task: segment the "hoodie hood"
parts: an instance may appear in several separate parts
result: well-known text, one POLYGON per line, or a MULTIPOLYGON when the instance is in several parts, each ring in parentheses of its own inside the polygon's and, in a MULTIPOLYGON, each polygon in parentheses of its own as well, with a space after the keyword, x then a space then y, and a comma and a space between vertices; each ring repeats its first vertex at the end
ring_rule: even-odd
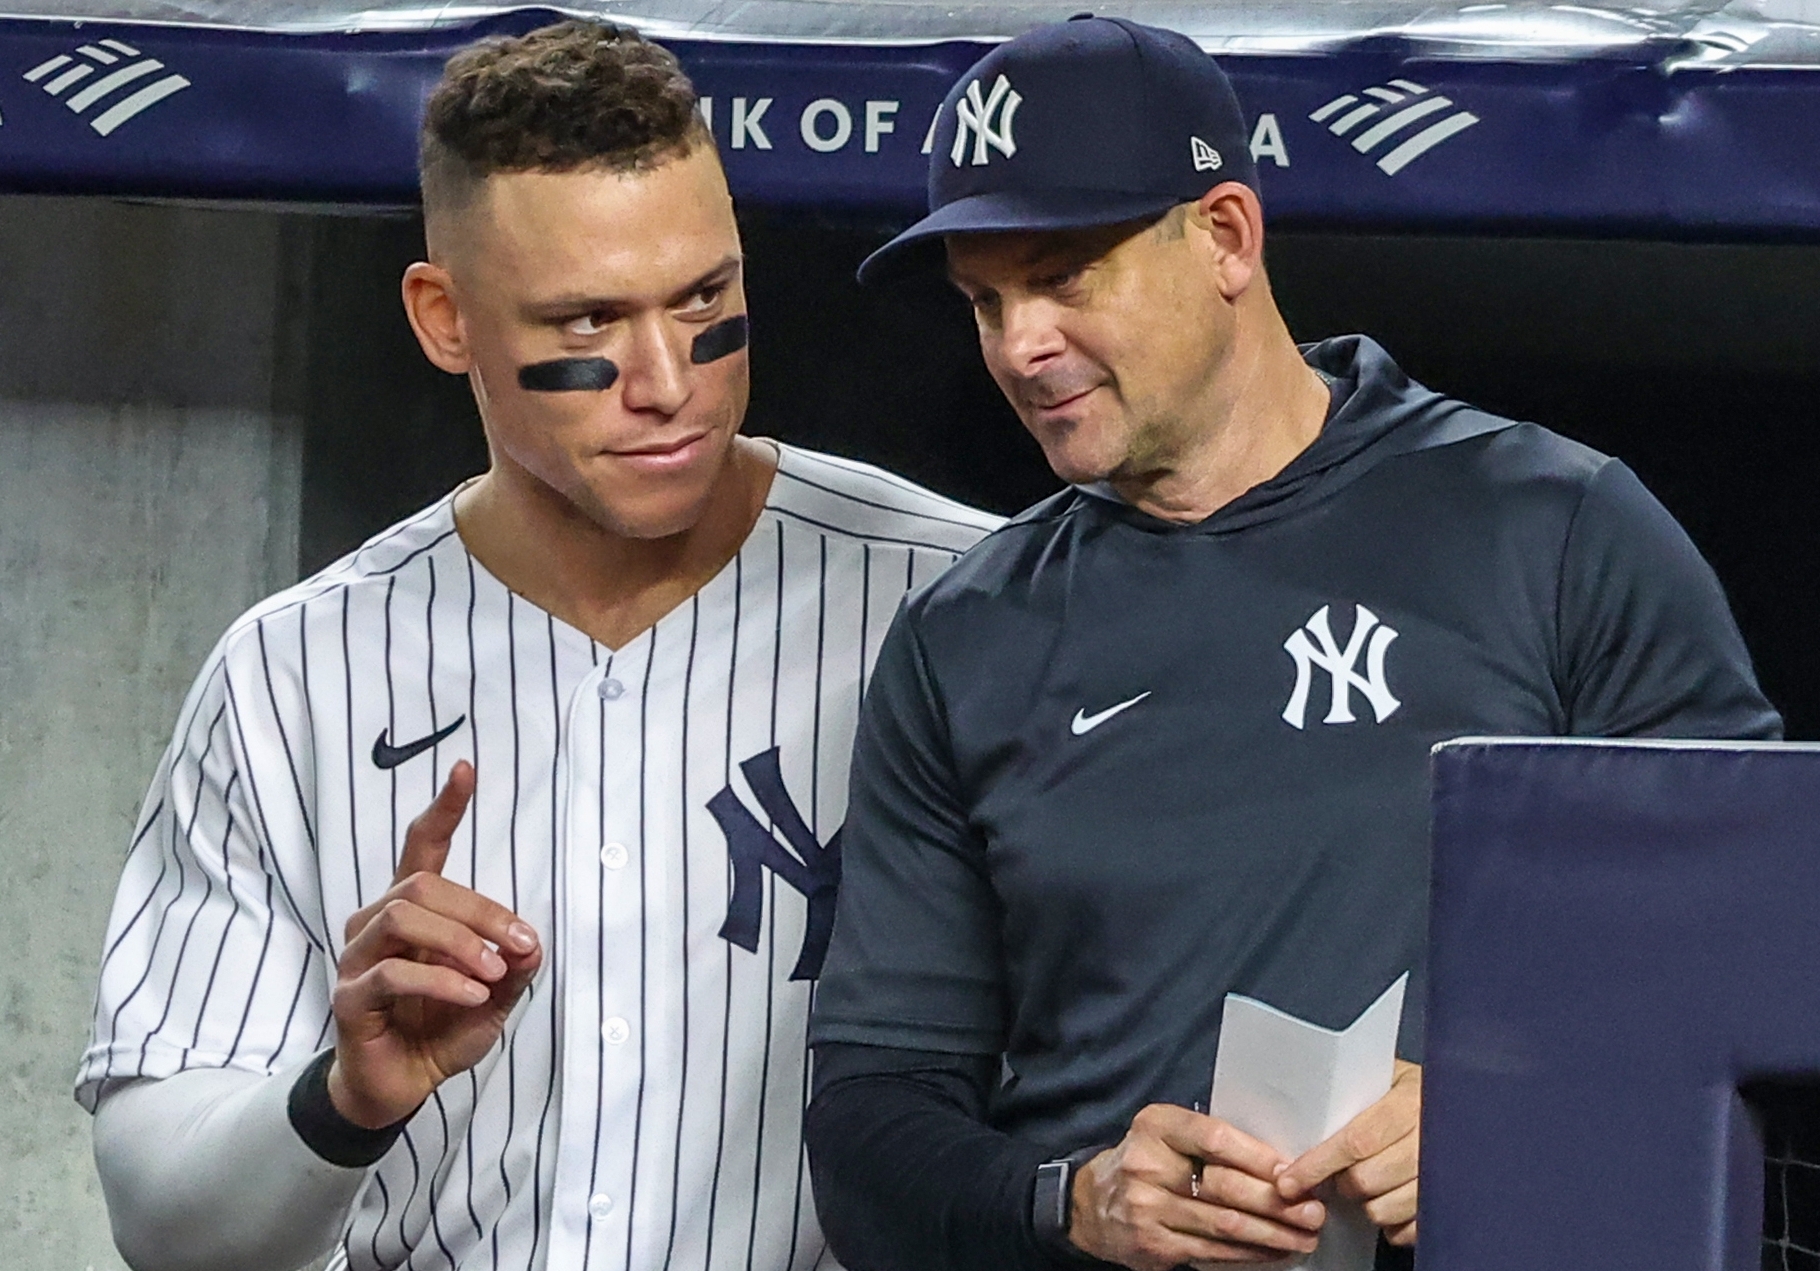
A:
POLYGON ((1276 476, 1250 490, 1200 522, 1188 525, 1162 520, 1125 503, 1106 487, 1078 487, 1062 499, 1093 499, 1122 520, 1155 531, 1226 534, 1281 519, 1327 498, 1390 458, 1453 443, 1513 426, 1515 421, 1493 416, 1435 392, 1410 379, 1378 344, 1364 335, 1348 335, 1300 347, 1306 362, 1333 384, 1333 404, 1319 436, 1276 476))

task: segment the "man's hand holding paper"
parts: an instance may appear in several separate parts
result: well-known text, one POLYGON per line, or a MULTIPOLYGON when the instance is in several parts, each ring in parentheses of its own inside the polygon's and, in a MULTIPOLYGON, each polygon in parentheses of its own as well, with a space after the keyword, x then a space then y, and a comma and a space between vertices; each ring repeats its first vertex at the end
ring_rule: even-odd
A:
POLYGON ((1070 1241, 1088 1254, 1139 1271, 1166 1271, 1186 1263, 1197 1267, 1276 1261, 1287 1255, 1310 1253, 1316 1246, 1316 1234, 1325 1219, 1325 1206, 1309 1197, 1283 1198, 1276 1181, 1291 1163, 1275 1149, 1226 1122, 1172 1105, 1154 1104, 1139 1111, 1122 1141, 1089 1161, 1074 1176, 1070 1241))
POLYGON ((1321 1194, 1328 1211, 1315 1252, 1294 1254, 1287 1268, 1310 1271, 1371 1271, 1380 1226, 1391 1227, 1407 1240, 1414 1240, 1416 1126, 1419 1115, 1419 1067, 1398 1064, 1395 1051, 1408 975, 1399 977, 1350 1026, 1335 1030, 1300 1019, 1259 1001, 1232 992, 1225 998, 1209 1110, 1292 1160, 1272 1175, 1279 1199, 1306 1203, 1320 1184, 1333 1180, 1331 1191, 1321 1194))
POLYGON ((1320 1184, 1331 1178, 1337 1194, 1361 1203, 1365 1213, 1393 1245, 1408 1246, 1416 1242, 1417 1184, 1422 1069, 1419 1065, 1398 1060, 1391 1090, 1335 1133, 1295 1160, 1277 1179, 1277 1189, 1284 1201, 1305 1201, 1320 1184))

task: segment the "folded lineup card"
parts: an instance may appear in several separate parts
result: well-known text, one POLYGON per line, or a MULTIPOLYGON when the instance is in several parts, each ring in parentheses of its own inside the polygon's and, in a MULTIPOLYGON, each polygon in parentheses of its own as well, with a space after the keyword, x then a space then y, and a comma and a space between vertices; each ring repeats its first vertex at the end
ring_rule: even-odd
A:
MULTIPOLYGON (((1347 1028, 1335 1031, 1302 1020, 1239 993, 1226 995, 1208 1113, 1267 1143, 1292 1160, 1324 1140, 1389 1091, 1394 1073, 1396 1043, 1408 977, 1405 973, 1347 1028)), ((1283 1271, 1372 1271, 1377 1230, 1357 1203, 1326 1197, 1329 1214, 1314 1254, 1267 1264, 1283 1271)))

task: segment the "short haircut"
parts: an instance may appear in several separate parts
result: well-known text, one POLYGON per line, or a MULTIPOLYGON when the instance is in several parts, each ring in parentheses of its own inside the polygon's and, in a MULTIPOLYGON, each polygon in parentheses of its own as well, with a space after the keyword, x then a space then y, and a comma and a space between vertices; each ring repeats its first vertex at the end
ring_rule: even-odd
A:
POLYGON ((488 39, 454 55, 429 99, 420 138, 420 175, 426 219, 470 206, 488 177, 506 172, 641 171, 688 154, 699 144, 713 145, 712 137, 697 112, 697 93, 674 55, 625 27, 571 19, 516 37, 488 39))

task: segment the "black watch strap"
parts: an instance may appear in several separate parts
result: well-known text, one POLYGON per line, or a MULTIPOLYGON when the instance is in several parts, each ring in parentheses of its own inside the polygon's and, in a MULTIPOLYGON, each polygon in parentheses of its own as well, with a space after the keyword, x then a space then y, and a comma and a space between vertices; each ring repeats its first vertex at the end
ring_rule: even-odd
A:
POLYGON ((1032 1230, 1038 1245, 1047 1252, 1082 1262, 1093 1261, 1069 1240, 1074 1176, 1078 1169, 1105 1149, 1101 1146, 1092 1146, 1044 1163, 1038 1167, 1032 1194, 1031 1207, 1032 1230))
POLYGON ((379 1129, 363 1127, 347 1119, 334 1107, 328 1091, 328 1076, 336 1051, 329 1049, 321 1054, 302 1071, 292 1087, 287 1104, 288 1118, 294 1130, 312 1152, 329 1163, 348 1168, 364 1168, 376 1162, 387 1153, 401 1135, 409 1118, 379 1129))

